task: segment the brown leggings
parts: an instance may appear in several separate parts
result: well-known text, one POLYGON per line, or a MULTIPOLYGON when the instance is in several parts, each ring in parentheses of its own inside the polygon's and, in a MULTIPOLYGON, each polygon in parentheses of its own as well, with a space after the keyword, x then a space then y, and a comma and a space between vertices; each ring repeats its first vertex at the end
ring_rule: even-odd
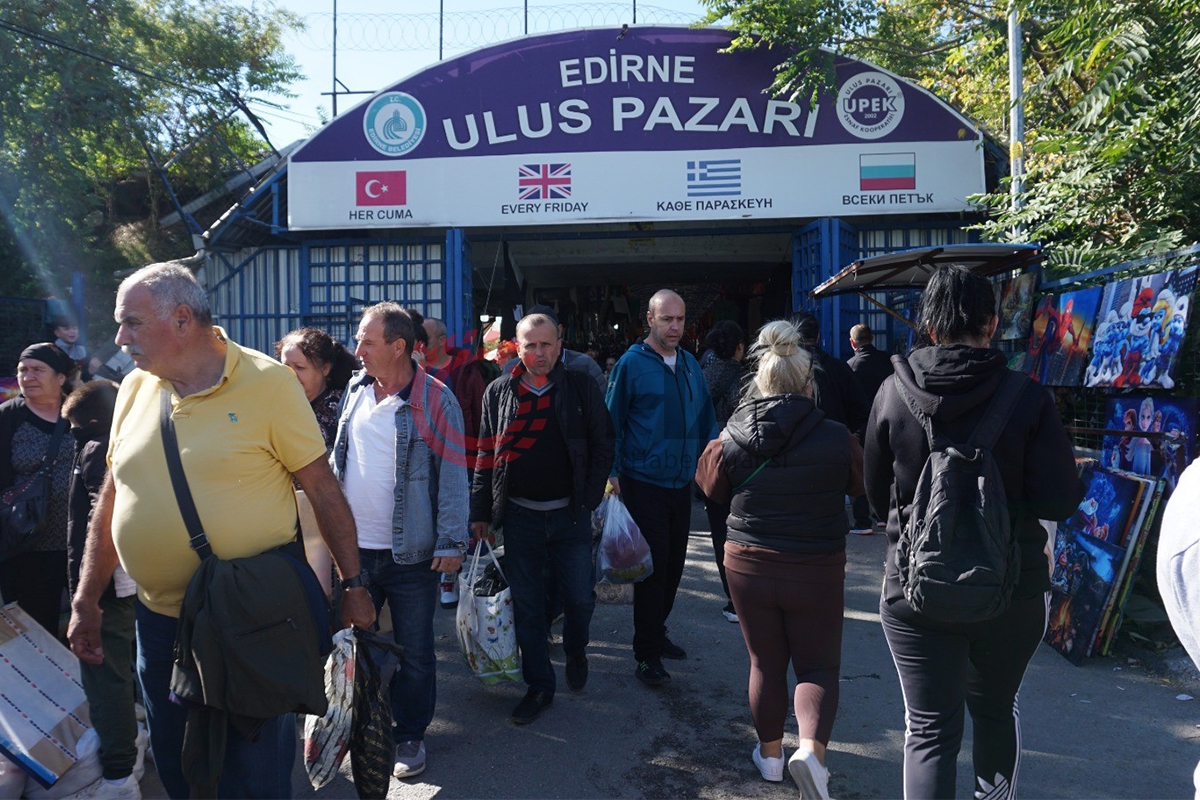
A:
POLYGON ((789 661, 795 673, 798 683, 793 697, 800 739, 814 739, 826 746, 830 740, 838 703, 844 596, 845 553, 810 555, 784 553, 727 541, 725 564, 729 588, 750 657, 749 702, 759 741, 768 742, 782 739, 787 711, 789 661))

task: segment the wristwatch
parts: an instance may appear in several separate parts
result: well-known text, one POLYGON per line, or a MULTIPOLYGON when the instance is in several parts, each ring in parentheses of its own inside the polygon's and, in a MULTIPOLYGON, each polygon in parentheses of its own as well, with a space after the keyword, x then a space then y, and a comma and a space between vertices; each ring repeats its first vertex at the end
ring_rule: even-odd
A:
POLYGON ((357 575, 350 578, 344 578, 340 581, 340 585, 343 590, 347 590, 353 588, 366 588, 370 583, 369 573, 364 569, 357 575))

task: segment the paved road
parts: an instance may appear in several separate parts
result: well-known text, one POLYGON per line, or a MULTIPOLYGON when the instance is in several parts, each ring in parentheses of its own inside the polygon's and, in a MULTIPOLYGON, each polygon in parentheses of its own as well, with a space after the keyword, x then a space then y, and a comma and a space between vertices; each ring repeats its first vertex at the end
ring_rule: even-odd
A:
MULTIPOLYGON (((633 677, 630 606, 598 605, 593 624, 590 679, 585 693, 572 695, 561 682, 562 652, 554 650, 561 686, 554 705, 530 726, 516 727, 507 720, 523 693, 523 684, 483 687, 471 677, 457 650, 451 611, 438 611, 439 696, 437 714, 428 734, 429 768, 422 777, 391 783, 389 798, 445 798, 794 797, 799 793, 789 779, 779 785, 763 782, 748 757, 755 738, 746 702, 747 657, 738 627, 723 620, 721 591, 701 509, 697 506, 689 561, 670 625, 672 639, 688 650, 687 661, 666 663, 675 680, 659 691, 643 686, 633 677)), ((1179 701, 1177 694, 1200 695, 1194 674, 1167 681, 1122 658, 1098 658, 1076 668, 1044 644, 1033 659, 1020 699, 1024 746, 1018 789, 1024 798, 1191 797, 1191 772, 1200 754, 1200 700, 1179 701)), ((843 798, 901 797, 902 702, 895 671, 879 625, 876 609, 885 538, 851 536, 848 545, 847 601, 840 710, 828 756, 831 795, 843 798)), ((298 764, 295 783, 298 797, 354 798, 347 762, 340 777, 313 794, 298 764)), ((959 796, 970 797, 969 750, 960 757, 959 796)), ((794 718, 784 742, 789 752, 795 745, 794 718)), ((147 798, 156 796, 153 775, 143 783, 147 798)))

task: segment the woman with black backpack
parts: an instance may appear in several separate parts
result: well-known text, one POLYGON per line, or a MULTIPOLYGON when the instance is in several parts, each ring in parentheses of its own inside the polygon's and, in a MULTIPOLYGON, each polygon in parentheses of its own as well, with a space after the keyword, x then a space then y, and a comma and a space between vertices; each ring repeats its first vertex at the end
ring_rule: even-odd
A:
MULTIPOLYGON (((922 298, 917 326, 929 344, 904 357, 892 357, 897 372, 881 386, 870 416, 864 445, 866 494, 874 509, 888 509, 888 550, 880 609, 883 628, 896 665, 905 701, 904 793, 907 798, 956 797, 956 759, 962 743, 965 706, 973 720, 974 791, 977 797, 1014 797, 1020 758, 1020 736, 1016 697, 1028 664, 1042 638, 1047 622, 1049 578, 1046 554, 1047 535, 1038 519, 1064 519, 1075 509, 1085 490, 1077 476, 1072 447, 1048 390, 1007 370, 1005 355, 989 346, 997 324, 992 284, 958 265, 940 267, 931 277, 922 298), (923 586, 924 575, 910 568, 923 556, 909 547, 920 526, 907 527, 911 517, 928 521, 925 487, 917 487, 930 455, 928 424, 940 447, 948 441, 960 449, 977 438, 980 421, 1003 413, 990 403, 1008 385, 1015 395, 1005 421, 988 452, 1002 485, 1009 521, 1002 538, 1017 548, 1008 578, 995 583, 1001 594, 986 612, 949 621, 934 592, 984 592, 979 586, 923 586)), ((959 531, 965 537, 981 525, 967 513, 959 531)))

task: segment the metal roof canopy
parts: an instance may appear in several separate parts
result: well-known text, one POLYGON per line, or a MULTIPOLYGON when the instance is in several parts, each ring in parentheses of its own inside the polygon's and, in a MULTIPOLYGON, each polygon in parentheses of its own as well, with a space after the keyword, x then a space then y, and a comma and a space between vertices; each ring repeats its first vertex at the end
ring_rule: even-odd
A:
POLYGON ((912 249, 855 261, 811 291, 809 296, 818 299, 854 292, 912 328, 914 324, 866 293, 873 291, 919 289, 925 286, 934 270, 941 265, 957 264, 985 277, 1016 271, 1023 272, 1040 264, 1045 257, 1040 246, 1031 244, 949 244, 942 246, 912 249))

